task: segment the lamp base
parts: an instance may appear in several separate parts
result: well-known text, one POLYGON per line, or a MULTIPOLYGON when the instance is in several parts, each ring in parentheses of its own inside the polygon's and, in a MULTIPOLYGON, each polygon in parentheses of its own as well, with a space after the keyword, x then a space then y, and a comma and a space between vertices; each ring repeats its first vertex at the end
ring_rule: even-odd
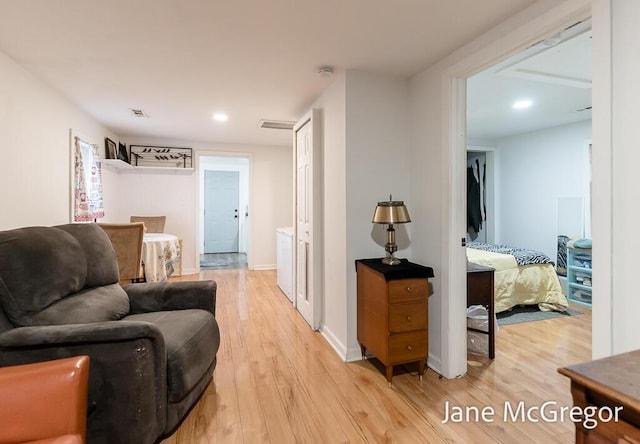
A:
POLYGON ((401 263, 401 260, 393 256, 388 256, 382 259, 382 263, 388 265, 397 265, 401 263))

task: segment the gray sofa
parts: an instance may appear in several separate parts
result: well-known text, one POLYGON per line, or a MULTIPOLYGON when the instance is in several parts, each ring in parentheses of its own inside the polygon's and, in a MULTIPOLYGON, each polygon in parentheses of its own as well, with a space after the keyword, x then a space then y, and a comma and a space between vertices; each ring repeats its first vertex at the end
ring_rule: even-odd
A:
POLYGON ((109 239, 97 224, 70 224, 53 227, 30 227, 0 232, 0 367, 81 355, 90 355, 87 443, 153 443, 173 432, 199 398, 211 380, 221 336, 215 318, 216 283, 212 281, 132 284, 121 287, 118 283, 118 263, 109 239))

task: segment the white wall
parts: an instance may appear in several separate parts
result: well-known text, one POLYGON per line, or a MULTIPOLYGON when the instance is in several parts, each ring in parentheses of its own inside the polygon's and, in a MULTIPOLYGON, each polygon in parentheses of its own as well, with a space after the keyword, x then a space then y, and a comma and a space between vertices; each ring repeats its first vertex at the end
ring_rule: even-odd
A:
POLYGON ((252 227, 250 233, 249 267, 255 269, 270 269, 276 267, 276 228, 284 226, 291 226, 293 210, 292 195, 292 147, 235 145, 148 138, 138 138, 128 137, 127 144, 144 144, 166 146, 190 147, 194 149, 194 163, 196 171, 190 175, 131 173, 112 175, 105 179, 117 181, 121 199, 118 203, 118 211, 104 221, 128 221, 131 214, 147 215, 160 214, 167 215, 166 231, 182 238, 185 253, 183 266, 186 274, 195 272, 199 258, 199 224, 199 175, 197 161, 200 155, 213 156, 237 153, 251 156, 249 220, 252 227))
MULTIPOLYGON (((0 167, 0 230, 33 225, 52 225, 70 222, 70 145, 69 130, 72 129, 88 141, 99 145, 103 154, 105 136, 117 140, 117 136, 98 123, 73 104, 29 73, 0 51, 0 151, 3 161, 0 167)), ((106 187, 105 198, 110 197, 113 189, 106 187)), ((105 212, 111 212, 109 202, 105 200, 105 212)))
POLYGON ((557 235, 567 233, 558 233, 558 199, 568 197, 582 198, 584 202, 588 202, 588 182, 590 176, 587 141, 591 139, 591 122, 589 120, 497 140, 497 165, 496 174, 499 175, 500 186, 497 191, 499 202, 497 243, 542 251, 554 261, 557 255, 557 235))
POLYGON ((165 232, 173 234, 182 239, 184 252, 183 261, 183 273, 188 274, 195 272, 194 248, 196 241, 196 214, 197 210, 196 193, 197 186, 196 175, 192 173, 188 175, 163 172, 143 172, 124 169, 123 173, 112 173, 108 176, 103 177, 104 183, 118 186, 118 195, 116 201, 109 203, 115 210, 106 213, 103 221, 117 223, 128 223, 131 216, 166 216, 165 232))
MULTIPOLYGON (((619 353, 640 348, 640 336, 637 332, 640 313, 635 276, 637 272, 637 252, 640 247, 637 222, 640 218, 640 208, 638 204, 638 180, 640 168, 640 151, 638 147, 639 134, 637 117, 640 98, 640 85, 638 81, 640 74, 640 42, 637 31, 637 25, 640 20, 640 2, 632 0, 611 1, 610 23, 611 27, 611 106, 611 140, 594 140, 594 163, 601 161, 600 149, 605 149, 610 141, 612 163, 611 176, 612 180, 611 207, 611 271, 612 279, 611 353, 619 353)), ((598 271, 600 254, 595 240, 597 219, 594 219, 594 273, 598 271)), ((594 302, 598 304, 597 284, 598 274, 594 274, 594 302)), ((594 320, 594 338, 600 333, 595 327, 601 323, 594 320)), ((594 305, 594 319, 597 313, 598 305, 594 305)), ((604 243, 610 239, 601 239, 604 243)), ((594 66, 599 61, 594 59, 594 66)), ((600 175, 593 180, 601 179, 600 175)))
MULTIPOLYGON (((249 217, 254 217, 253 230, 250 234, 254 248, 253 268, 276 268, 275 235, 277 227, 292 225, 292 168, 291 147, 227 145, 187 142, 148 138, 122 138, 105 128, 6 56, 0 52, 0 151, 6 160, 0 167, 0 204, 3 209, 0 219, 0 230, 30 225, 51 225, 69 222, 70 206, 70 151, 69 128, 100 147, 100 153, 104 148, 104 138, 136 144, 144 143, 174 146, 190 146, 205 153, 236 152, 251 154, 253 159, 252 176, 252 210, 249 217)), ((105 221, 119 222, 128 221, 131 214, 164 214, 168 216, 166 229, 183 238, 185 250, 184 271, 195 272, 197 252, 197 174, 188 175, 146 174, 120 174, 104 166, 103 171, 105 221)))
MULTIPOLYGON (((371 220, 377 201, 388 200, 389 193, 393 193, 394 199, 405 200, 411 215, 411 203, 409 197, 408 154, 408 81, 402 78, 356 71, 348 71, 337 76, 333 82, 313 104, 313 108, 321 108, 323 123, 323 158, 324 176, 323 180, 324 274, 323 287, 324 299, 321 331, 341 357, 347 360, 359 359, 361 355, 356 335, 357 320, 356 311, 356 284, 355 259, 384 256, 385 227, 372 225, 371 220)), ((407 257, 410 252, 410 224, 398 227, 399 257, 407 257)))
MULTIPOLYGON (((388 200, 391 193, 394 200, 403 200, 411 216, 412 202, 410 193, 409 160, 409 92, 407 79, 358 71, 348 71, 346 77, 346 152, 347 174, 346 179, 347 213, 347 296, 348 347, 351 358, 356 359, 362 355, 357 341, 356 288, 355 259, 385 257, 386 225, 371 224, 372 218, 377 202, 388 200)), ((411 241, 412 223, 395 225, 398 250, 396 257, 411 259, 411 241)))
POLYGON ((323 304, 320 330, 339 355, 345 358, 347 353, 347 311, 346 307, 347 295, 347 275, 355 270, 355 265, 351 269, 347 259, 346 172, 346 74, 340 73, 311 107, 320 109, 322 114, 323 152, 323 251, 324 255, 323 270, 323 304))
MULTIPOLYGON (((98 146, 102 154, 105 136, 117 141, 126 141, 104 127, 0 52, 0 151, 6 160, 0 167, 0 204, 3 209, 0 219, 0 230, 31 225, 51 225, 69 222, 70 206, 70 151, 69 128, 98 146)), ((197 254, 197 174, 187 175, 149 174, 120 174, 104 166, 103 174, 105 217, 102 221, 124 222, 133 214, 167 214, 167 229, 183 238, 185 250, 184 269, 186 273, 195 271, 197 254)), ((249 217, 254 217, 253 231, 249 234, 254 245, 253 268, 276 268, 275 235, 277 227, 292 225, 292 168, 291 147, 225 145, 143 138, 127 138, 128 143, 165 144, 171 146, 190 146, 199 151, 211 154, 232 152, 249 153, 253 157, 252 178, 252 210, 249 217)))
MULTIPOLYGON (((435 276, 430 282, 432 293, 429 298, 429 366, 446 375, 451 376, 443 371, 442 360, 446 360, 447 346, 443 344, 447 334, 444 330, 443 315, 445 311, 444 303, 449 294, 443 294, 443 284, 446 280, 449 269, 442 256, 443 246, 444 220, 442 212, 446 210, 444 204, 449 198, 444 172, 445 158, 440 129, 442 92, 442 72, 438 69, 430 69, 411 79, 410 89, 411 111, 411 157, 410 168, 411 186, 412 248, 414 261, 433 267, 435 276)), ((465 224, 460 227, 460 238, 464 237, 466 232, 466 216, 465 224)))

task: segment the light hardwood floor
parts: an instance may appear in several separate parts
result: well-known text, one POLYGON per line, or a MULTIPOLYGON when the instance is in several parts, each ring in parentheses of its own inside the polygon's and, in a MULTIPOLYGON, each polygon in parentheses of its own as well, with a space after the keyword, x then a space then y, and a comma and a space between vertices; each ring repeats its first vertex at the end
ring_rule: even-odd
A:
POLYGON ((589 360, 591 352, 591 311, 582 307, 576 307, 583 315, 500 327, 496 340, 497 355, 494 362, 483 356, 469 354, 468 375, 448 381, 429 369, 420 383, 415 368, 401 368, 396 372, 390 389, 383 374, 373 360, 344 363, 319 333, 312 331, 275 284, 275 271, 214 270, 176 279, 215 279, 218 284, 216 317, 219 323, 222 338, 213 382, 177 431, 162 444, 226 443, 440 443, 570 443, 574 441, 574 425, 566 418, 564 422, 534 423, 541 415, 533 413, 532 420, 520 421, 502 420, 505 402, 516 408, 521 400, 526 407, 540 406, 546 401, 556 401, 559 406, 572 406, 569 381, 555 371, 560 367, 589 360), (494 422, 443 423, 446 402, 461 407, 477 407, 492 406, 495 410, 494 422))

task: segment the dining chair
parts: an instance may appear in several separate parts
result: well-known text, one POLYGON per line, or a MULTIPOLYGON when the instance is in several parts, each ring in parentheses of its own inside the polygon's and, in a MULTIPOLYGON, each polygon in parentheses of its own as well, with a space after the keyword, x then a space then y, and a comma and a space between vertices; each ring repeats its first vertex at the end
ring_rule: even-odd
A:
POLYGON ((121 224, 113 223, 98 223, 110 239, 116 253, 120 276, 120 282, 139 282, 144 281, 144 271, 142 263, 143 238, 144 234, 144 222, 128 223, 121 224))
POLYGON ((166 220, 166 216, 130 216, 130 223, 138 222, 142 222, 145 224, 146 232, 151 233, 163 233, 165 225, 166 220))

